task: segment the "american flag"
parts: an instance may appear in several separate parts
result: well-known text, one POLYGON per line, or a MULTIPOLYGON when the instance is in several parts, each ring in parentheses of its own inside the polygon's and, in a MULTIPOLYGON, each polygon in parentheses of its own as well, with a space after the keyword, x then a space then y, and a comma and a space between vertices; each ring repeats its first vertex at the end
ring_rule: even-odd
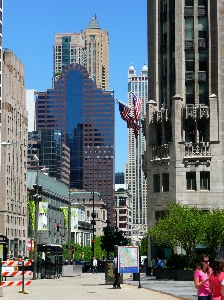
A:
POLYGON ((134 119, 137 123, 140 119, 141 109, 142 102, 141 98, 136 96, 136 95, 132 93, 133 97, 134 113, 134 119))
POLYGON ((130 118, 129 114, 131 109, 120 102, 119 103, 119 109, 121 117, 124 121, 128 122, 129 118, 130 118))
POLYGON ((134 131, 135 138, 139 137, 138 136, 138 132, 140 128, 135 122, 134 118, 133 117, 129 117, 129 120, 127 122, 127 126, 128 128, 132 128, 134 131))

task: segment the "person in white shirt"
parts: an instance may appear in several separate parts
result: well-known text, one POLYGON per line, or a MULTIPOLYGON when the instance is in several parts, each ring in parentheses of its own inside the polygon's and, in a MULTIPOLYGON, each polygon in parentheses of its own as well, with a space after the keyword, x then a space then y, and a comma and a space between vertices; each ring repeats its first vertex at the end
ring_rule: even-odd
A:
POLYGON ((115 252, 115 256, 113 261, 112 270, 113 268, 113 273, 115 276, 115 280, 113 286, 113 288, 116 288, 121 289, 120 284, 120 273, 118 273, 117 257, 117 249, 115 252))
POLYGON ((97 260, 94 256, 93 258, 93 274, 96 273, 97 275, 97 260))

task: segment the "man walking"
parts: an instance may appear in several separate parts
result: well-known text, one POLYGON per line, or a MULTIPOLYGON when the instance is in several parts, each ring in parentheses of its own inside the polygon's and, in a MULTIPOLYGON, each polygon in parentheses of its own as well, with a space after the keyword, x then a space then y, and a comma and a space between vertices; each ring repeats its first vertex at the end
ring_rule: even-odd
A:
POLYGON ((97 261, 95 257, 93 257, 93 274, 96 273, 97 275, 97 261))
POLYGON ((118 273, 118 268, 117 253, 118 255, 117 250, 115 250, 115 256, 113 261, 112 270, 113 268, 113 273, 115 276, 115 280, 113 286, 114 290, 116 288, 121 289, 120 284, 120 273, 118 273))

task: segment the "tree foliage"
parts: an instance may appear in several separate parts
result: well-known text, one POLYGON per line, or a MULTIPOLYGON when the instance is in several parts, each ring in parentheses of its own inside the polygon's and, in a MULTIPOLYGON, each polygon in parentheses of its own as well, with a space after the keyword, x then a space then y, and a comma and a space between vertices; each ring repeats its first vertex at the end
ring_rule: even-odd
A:
POLYGON ((140 254, 143 255, 147 255, 148 251, 148 244, 147 235, 143 237, 141 241, 140 250, 140 254))
POLYGON ((215 208, 209 212, 205 212, 203 216, 202 229, 201 227, 202 233, 201 245, 206 245, 208 248, 208 252, 210 255, 211 259, 213 259, 219 254, 224 243, 224 210, 223 210, 215 208))
POLYGON ((114 250, 114 245, 123 246, 129 245, 128 244, 128 239, 124 237, 122 231, 116 230, 113 229, 115 228, 108 226, 107 226, 103 228, 104 234, 105 235, 101 236, 101 248, 107 252, 107 257, 109 257, 110 252, 113 252, 114 250))
POLYGON ((224 210, 215 208, 209 211, 203 211, 195 206, 182 205, 179 203, 175 204, 168 204, 165 211, 165 216, 157 221, 155 227, 149 230, 148 232, 152 239, 152 242, 157 245, 165 245, 174 248, 179 246, 186 251, 186 255, 189 265, 193 263, 194 259, 196 246, 200 244, 206 246, 208 255, 213 259, 220 253, 224 243, 224 210))
MULTIPOLYGON (((71 245, 71 249, 74 248, 74 255, 73 253, 74 259, 75 261, 82 260, 89 261, 89 263, 92 259, 92 255, 91 246, 85 247, 79 244, 75 243, 73 239, 72 238, 70 245, 71 245)), ((94 242, 94 256, 99 259, 103 259, 106 255, 106 251, 102 250, 101 247, 101 236, 97 236, 99 237, 95 237, 94 242)), ((67 250, 68 243, 65 243, 63 246, 63 259, 67 259, 68 257, 68 248, 67 250)), ((71 255, 70 257, 72 257, 72 252, 71 255)))
POLYGON ((186 205, 182 205, 178 203, 179 204, 168 204, 166 209, 164 218, 158 220, 155 227, 149 230, 149 233, 152 238, 154 243, 158 245, 167 245, 173 248, 179 246, 183 248, 186 252, 186 254, 190 262, 193 260, 195 248, 200 242, 202 233, 200 229, 201 228, 203 212, 196 207, 191 207, 186 205))

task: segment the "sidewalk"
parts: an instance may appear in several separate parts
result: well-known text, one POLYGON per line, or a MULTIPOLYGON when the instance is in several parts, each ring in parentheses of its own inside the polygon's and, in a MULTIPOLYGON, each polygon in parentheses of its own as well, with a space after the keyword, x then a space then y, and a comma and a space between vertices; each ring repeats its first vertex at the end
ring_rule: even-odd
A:
MULTIPOLYGON (((194 282, 192 281, 184 281, 162 280, 156 280, 154 276, 149 276, 141 275, 140 279, 140 283, 141 287, 147 289, 164 293, 178 297, 179 299, 196 300, 197 298, 197 292, 194 286, 194 282)), ((123 281, 127 284, 134 286, 139 286, 139 281, 133 281, 133 279, 129 274, 129 278, 128 278, 123 281)))
MULTIPOLYGON (((176 291, 177 282, 158 282, 153 280, 148 280, 141 275, 141 282, 142 288, 138 288, 138 281, 131 281, 130 274, 124 274, 124 281, 125 283, 121 285, 121 289, 113 289, 111 285, 105 285, 105 275, 102 273, 95 274, 89 273, 84 273, 80 276, 74 277, 65 277, 61 279, 45 279, 33 280, 30 286, 25 287, 25 291, 29 291, 31 293, 26 295, 19 293, 20 287, 4 287, 2 300, 9 300, 29 298, 31 300, 49 300, 76 299, 89 300, 87 299, 96 300, 102 299, 109 300, 113 300, 118 298, 124 300, 134 300, 138 299, 145 300, 170 300, 183 299, 183 296, 177 297, 175 294, 171 295, 161 293, 160 290, 164 291, 164 286, 169 287, 169 291, 165 290, 165 292, 172 294, 173 290, 176 291), (150 289, 154 287, 154 291, 150 289)), ((184 282, 178 287, 182 286, 185 290, 184 282)), ((184 298, 187 299, 197 299, 196 298, 184 298)))

